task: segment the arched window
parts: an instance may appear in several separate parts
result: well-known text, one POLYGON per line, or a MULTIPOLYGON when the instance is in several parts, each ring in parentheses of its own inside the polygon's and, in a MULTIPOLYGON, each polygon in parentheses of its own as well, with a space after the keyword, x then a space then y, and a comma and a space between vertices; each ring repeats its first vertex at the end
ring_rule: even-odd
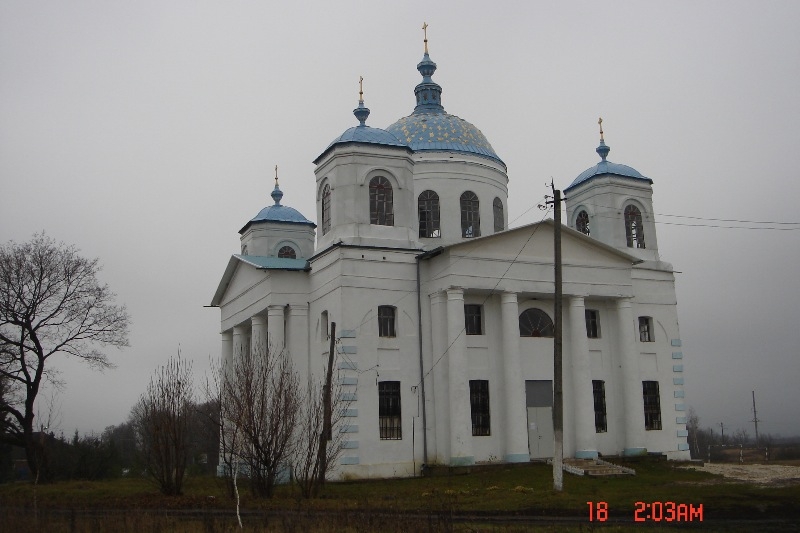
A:
POLYGON ((537 308, 531 308, 524 311, 519 318, 519 328, 521 337, 554 337, 554 328, 553 323, 549 316, 543 311, 537 308))
POLYGON ((471 191, 466 191, 460 196, 461 216, 462 237, 466 238, 479 237, 480 233, 479 199, 475 193, 471 191))
POLYGON ((426 190, 419 195, 418 202, 419 238, 437 238, 441 236, 440 227, 440 211, 439 196, 434 191, 426 190))
POLYGON ((503 206, 502 202, 499 197, 496 197, 493 202, 494 228, 494 232, 503 231, 505 228, 503 206))
POLYGON ((329 319, 328 310, 321 312, 320 323, 320 338, 322 342, 329 340, 329 319))
POLYGON ((627 243, 628 247, 645 249, 645 243, 641 211, 635 205, 628 205, 624 211, 625 226, 627 243))
POLYGON ((588 236, 590 235, 589 218, 587 212, 582 210, 577 216, 575 225, 577 230, 584 234, 588 236))
POLYGON ((393 207, 393 194, 391 185, 385 177, 381 176, 377 176, 371 180, 369 185, 370 203, 370 223, 377 225, 394 226, 393 207))
POLYGON ((331 200, 331 193, 330 188, 327 183, 324 187, 322 194, 322 234, 324 235, 330 230, 331 222, 330 204, 331 200))
POLYGON ((248 254, 248 250, 247 245, 243 245, 241 249, 241 255, 246 255, 248 254))
POLYGON ((280 258, 285 258, 296 259, 296 251, 290 246, 284 246, 279 249, 278 256, 280 258))

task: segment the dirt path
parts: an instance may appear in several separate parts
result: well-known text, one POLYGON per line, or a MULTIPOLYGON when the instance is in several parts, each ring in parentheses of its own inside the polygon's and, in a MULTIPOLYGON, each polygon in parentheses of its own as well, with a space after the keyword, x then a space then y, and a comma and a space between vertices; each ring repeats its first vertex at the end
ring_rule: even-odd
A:
POLYGON ((800 466, 774 465, 748 464, 748 465, 712 463, 701 466, 688 466, 684 467, 715 474, 723 475, 726 478, 734 479, 756 484, 769 485, 789 485, 800 484, 800 466))

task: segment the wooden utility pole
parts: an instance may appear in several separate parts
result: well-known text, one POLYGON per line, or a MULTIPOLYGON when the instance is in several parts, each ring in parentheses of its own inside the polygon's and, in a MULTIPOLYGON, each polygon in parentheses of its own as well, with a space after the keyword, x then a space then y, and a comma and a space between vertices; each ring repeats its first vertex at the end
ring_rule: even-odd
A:
POLYGON ((563 285, 562 274, 561 239, 561 191, 555 189, 551 180, 551 187, 553 191, 554 223, 554 270, 555 292, 554 312, 555 316, 554 327, 554 393, 553 410, 554 444, 553 472, 554 490, 563 491, 563 395, 562 352, 563 341, 562 312, 563 285))
POLYGON ((325 388, 323 392, 323 416, 324 416, 322 433, 320 439, 317 459, 319 464, 318 479, 320 485, 324 485, 327 468, 327 443, 332 437, 332 371, 334 360, 334 356, 336 333, 336 323, 332 321, 331 325, 329 354, 325 388))
POLYGON ((754 416, 753 420, 755 427, 755 442, 757 448, 758 446, 759 440, 758 425, 758 421, 756 407, 754 392, 753 390, 752 392, 753 410, 754 416))

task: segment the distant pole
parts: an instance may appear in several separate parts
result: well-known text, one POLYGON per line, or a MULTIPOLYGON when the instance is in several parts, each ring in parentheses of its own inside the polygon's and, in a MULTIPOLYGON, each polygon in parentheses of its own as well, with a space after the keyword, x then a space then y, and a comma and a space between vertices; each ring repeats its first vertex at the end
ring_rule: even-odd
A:
POLYGON ((562 317, 562 291, 563 287, 562 272, 561 227, 561 191, 555 189, 551 180, 551 187, 553 192, 554 222, 554 270, 555 292, 554 312, 555 316, 554 327, 554 403, 553 410, 554 444, 553 473, 554 491, 563 491, 563 388, 562 365, 562 342, 563 338, 562 317))
POLYGON ((759 439, 758 426, 758 422, 755 399, 754 392, 752 390, 753 413, 753 420, 755 427, 755 444, 758 448, 759 439))
POLYGON ((722 422, 719 423, 719 424, 721 428, 721 440, 724 445, 724 426, 722 422))

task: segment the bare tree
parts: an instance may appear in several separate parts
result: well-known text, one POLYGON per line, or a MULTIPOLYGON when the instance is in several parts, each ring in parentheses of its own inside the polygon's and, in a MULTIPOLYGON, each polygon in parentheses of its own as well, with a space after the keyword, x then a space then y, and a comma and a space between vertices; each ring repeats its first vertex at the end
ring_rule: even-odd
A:
POLYGON ((0 438, 11 444, 25 448, 29 464, 37 476, 41 444, 34 432, 35 405, 43 380, 51 376, 54 370, 48 360, 56 354, 67 354, 83 360, 93 367, 103 369, 113 366, 105 354, 99 351, 98 346, 127 346, 129 317, 124 306, 114 305, 115 294, 97 279, 100 268, 98 260, 82 258, 75 247, 56 242, 43 233, 34 236, 31 241, 19 244, 12 241, 0 247, 0 374, 6 379, 7 393, 4 401, 0 401, 0 438))
POLYGON ((250 480, 252 494, 259 497, 271 497, 281 474, 291 472, 288 462, 293 450, 295 429, 297 424, 301 398, 299 381, 290 358, 283 352, 254 344, 252 350, 236 354, 233 361, 222 369, 220 380, 220 410, 222 459, 231 474, 238 472, 242 463, 250 480))
POLYGON ((294 460, 294 477, 303 497, 312 498, 317 496, 326 478, 335 467, 342 450, 342 444, 346 434, 340 431, 344 423, 344 415, 349 403, 341 400, 341 387, 338 381, 332 383, 331 402, 331 432, 326 432, 324 420, 324 401, 325 387, 322 383, 310 385, 303 402, 297 433, 297 445, 294 460), (320 443, 323 438, 326 442, 320 443))
POLYGON ((189 454, 190 426, 194 408, 193 399, 193 379, 191 362, 181 358, 179 353, 178 358, 172 358, 154 374, 147 389, 133 409, 131 417, 135 427, 143 461, 148 473, 158 484, 162 493, 169 495, 181 494, 189 454))

